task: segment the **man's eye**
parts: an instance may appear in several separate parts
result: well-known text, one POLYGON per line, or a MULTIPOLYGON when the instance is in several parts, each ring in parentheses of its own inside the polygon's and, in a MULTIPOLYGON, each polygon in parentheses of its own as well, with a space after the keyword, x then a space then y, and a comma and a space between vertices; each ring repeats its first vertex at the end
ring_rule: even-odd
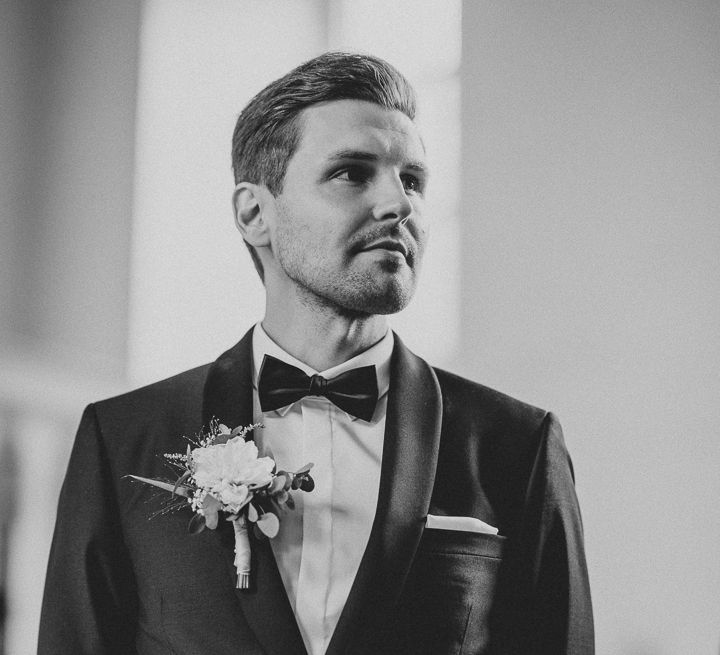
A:
POLYGON ((358 184, 363 183, 368 180, 369 175, 367 171, 360 167, 348 167, 339 171, 335 176, 336 179, 340 179, 351 183, 358 184))
POLYGON ((420 180, 416 176, 409 174, 405 174, 401 176, 401 179, 404 187, 407 191, 420 192, 422 191, 422 185, 420 180))

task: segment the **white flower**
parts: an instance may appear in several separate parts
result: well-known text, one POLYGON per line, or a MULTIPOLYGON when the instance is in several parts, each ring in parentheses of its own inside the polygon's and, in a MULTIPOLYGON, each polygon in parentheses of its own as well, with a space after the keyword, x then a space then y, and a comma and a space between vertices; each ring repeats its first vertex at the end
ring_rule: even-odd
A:
POLYGON ((239 498, 239 486, 262 486, 271 482, 274 462, 270 457, 258 457, 258 449, 253 441, 246 442, 242 437, 237 436, 224 443, 194 449, 191 454, 191 469, 198 487, 212 491, 219 496, 223 491, 234 499, 239 498))
POLYGON ((226 510, 234 514, 240 511, 240 510, 251 498, 247 485, 237 485, 224 481, 217 493, 218 499, 226 506, 226 510))

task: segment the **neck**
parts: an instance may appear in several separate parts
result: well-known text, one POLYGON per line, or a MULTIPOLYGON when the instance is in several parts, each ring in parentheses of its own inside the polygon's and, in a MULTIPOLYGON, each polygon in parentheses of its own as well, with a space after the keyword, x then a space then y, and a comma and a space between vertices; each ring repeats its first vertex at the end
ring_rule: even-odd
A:
POLYGON ((322 371, 342 363, 369 348, 384 337, 388 326, 384 315, 348 315, 330 307, 299 302, 293 303, 273 301, 268 297, 265 317, 262 322, 263 328, 271 338, 289 354, 318 371, 322 371))

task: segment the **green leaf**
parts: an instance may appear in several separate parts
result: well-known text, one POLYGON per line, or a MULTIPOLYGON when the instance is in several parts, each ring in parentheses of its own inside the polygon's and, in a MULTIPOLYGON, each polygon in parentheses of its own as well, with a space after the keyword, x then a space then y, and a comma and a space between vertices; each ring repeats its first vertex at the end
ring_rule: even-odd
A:
POLYGON ((257 521, 258 519, 258 514, 257 510, 254 505, 250 504, 248 506, 248 520, 253 523, 257 521))
POLYGON ((257 521, 256 525, 268 538, 274 538, 277 534, 279 530, 279 519, 273 512, 266 512, 257 521))
POLYGON ((296 475, 300 475, 308 472, 313 468, 314 464, 313 463, 309 463, 297 470, 295 473, 296 475))
POLYGON ((288 476, 284 473, 277 475, 273 480, 269 490, 270 495, 275 494, 285 489, 288 478, 288 476))
POLYGON ((205 519, 206 526, 210 529, 214 530, 217 526, 218 522, 218 511, 222 505, 215 497, 207 493, 202 500, 202 508, 205 519))
POLYGON ((128 477, 170 492, 174 495, 177 495, 185 497, 189 497, 191 490, 187 487, 182 486, 177 488, 176 485, 162 481, 141 477, 142 476, 129 475, 128 477))
POLYGON ((210 494, 206 494, 202 500, 202 507, 205 512, 212 511, 217 512, 222 506, 220 501, 210 494))
POLYGON ((211 511, 204 511, 204 514, 206 527, 212 530, 216 529, 218 524, 219 519, 217 511, 211 511))
POLYGON ((174 487, 172 491, 173 495, 177 495, 177 490, 181 485, 184 482, 192 475, 191 471, 187 470, 179 477, 175 483, 174 487))
POLYGON ((198 534, 203 531, 206 526, 205 518, 202 514, 196 513, 191 519, 188 525, 188 532, 193 535, 198 534))
POLYGON ((294 510, 296 506, 295 507, 295 502, 291 494, 288 491, 288 495, 287 498, 285 502, 287 507, 291 510, 294 510))

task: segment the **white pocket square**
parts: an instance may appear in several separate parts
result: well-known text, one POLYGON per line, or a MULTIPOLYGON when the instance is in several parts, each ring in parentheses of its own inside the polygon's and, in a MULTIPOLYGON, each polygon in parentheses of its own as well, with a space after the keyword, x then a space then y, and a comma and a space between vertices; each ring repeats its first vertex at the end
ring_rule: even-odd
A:
POLYGON ((480 533, 493 534, 498 534, 498 529, 474 517, 450 516, 439 516, 428 514, 427 518, 426 527, 430 529, 439 529, 480 533))

